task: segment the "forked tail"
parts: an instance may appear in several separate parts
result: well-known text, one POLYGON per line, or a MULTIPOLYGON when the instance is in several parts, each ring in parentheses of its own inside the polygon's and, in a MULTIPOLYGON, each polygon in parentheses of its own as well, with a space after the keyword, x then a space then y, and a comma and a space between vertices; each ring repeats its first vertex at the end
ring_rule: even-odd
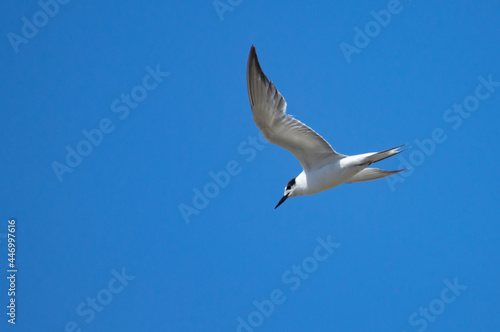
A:
MULTIPOLYGON (((347 183, 351 183, 368 181, 375 180, 389 176, 408 169, 403 169, 391 171, 382 170, 377 168, 364 168, 350 179, 347 183)), ((369 154, 364 158, 362 165, 368 166, 372 164, 393 156, 398 154, 406 150, 407 148, 399 150, 403 145, 397 147, 382 151, 377 153, 369 154)))

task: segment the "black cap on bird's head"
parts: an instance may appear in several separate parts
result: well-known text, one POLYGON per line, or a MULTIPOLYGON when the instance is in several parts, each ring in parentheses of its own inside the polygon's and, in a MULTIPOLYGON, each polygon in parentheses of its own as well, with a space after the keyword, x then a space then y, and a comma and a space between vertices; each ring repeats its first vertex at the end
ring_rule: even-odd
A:
POLYGON ((279 206, 286 200, 290 197, 291 197, 290 195, 295 187, 296 183, 296 179, 294 177, 293 179, 289 181, 284 191, 284 195, 283 196, 278 203, 275 208, 275 209, 279 206))

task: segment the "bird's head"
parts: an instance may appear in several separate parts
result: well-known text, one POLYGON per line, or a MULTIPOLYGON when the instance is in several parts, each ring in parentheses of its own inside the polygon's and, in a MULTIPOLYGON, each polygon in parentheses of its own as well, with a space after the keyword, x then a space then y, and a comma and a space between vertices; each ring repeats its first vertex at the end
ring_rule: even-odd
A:
POLYGON ((284 194, 276 206, 275 209, 279 206, 287 199, 291 197, 296 196, 295 191, 297 187, 296 180, 296 178, 292 178, 287 184, 284 190, 284 194))

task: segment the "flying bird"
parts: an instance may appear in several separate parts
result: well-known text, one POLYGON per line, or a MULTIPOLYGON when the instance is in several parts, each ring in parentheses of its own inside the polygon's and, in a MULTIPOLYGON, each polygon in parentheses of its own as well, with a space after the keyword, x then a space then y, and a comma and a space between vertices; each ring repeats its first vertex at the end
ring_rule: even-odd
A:
POLYGON ((407 169, 402 169, 390 171, 367 167, 372 164, 395 155, 405 150, 400 149, 403 145, 379 152, 366 153, 350 156, 337 153, 326 140, 309 127, 286 113, 287 103, 281 94, 263 72, 259 63, 254 45, 252 45, 249 54, 247 66, 247 87, 254 120, 256 124, 268 142, 275 144, 291 152, 299 161, 303 170, 298 176, 290 180, 284 190, 284 194, 276 206, 275 209, 290 197, 312 195, 346 183, 364 182, 384 178, 407 169))

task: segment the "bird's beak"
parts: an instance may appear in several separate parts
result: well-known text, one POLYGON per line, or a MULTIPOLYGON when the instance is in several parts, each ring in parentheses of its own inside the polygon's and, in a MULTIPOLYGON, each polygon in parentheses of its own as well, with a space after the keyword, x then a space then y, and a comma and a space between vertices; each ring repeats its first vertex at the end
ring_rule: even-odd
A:
POLYGON ((278 203, 275 208, 275 209, 281 205, 287 198, 288 200, 289 194, 287 194, 283 196, 278 203))

